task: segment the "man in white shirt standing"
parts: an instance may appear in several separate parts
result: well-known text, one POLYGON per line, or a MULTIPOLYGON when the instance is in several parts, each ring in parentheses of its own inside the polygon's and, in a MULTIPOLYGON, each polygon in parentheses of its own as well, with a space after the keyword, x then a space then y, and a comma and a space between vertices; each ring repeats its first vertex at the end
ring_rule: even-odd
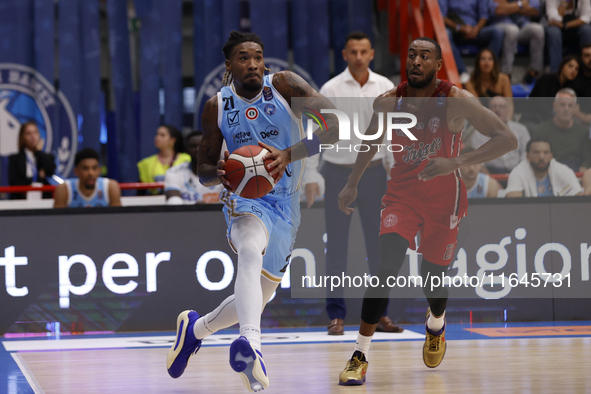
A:
MULTIPOLYGON (((351 216, 344 214, 338 207, 338 195, 346 184, 356 159, 358 153, 348 148, 362 142, 353 136, 351 140, 344 140, 334 144, 334 148, 322 151, 322 165, 319 173, 317 156, 308 159, 304 181, 307 202, 309 207, 314 203, 316 197, 320 195, 320 186, 324 177, 325 187, 325 217, 327 237, 326 268, 326 275, 340 277, 347 267, 347 249, 351 216)), ((388 79, 371 71, 369 66, 374 57, 374 51, 368 36, 362 32, 352 32, 347 36, 342 55, 348 66, 344 71, 324 84, 319 92, 323 95, 330 98, 339 110, 352 105, 353 98, 374 98, 384 92, 394 88, 394 84, 388 79)), ((359 194, 357 199, 366 247, 366 251, 371 274, 376 276, 379 263, 379 242, 380 217, 381 201, 386 189, 385 150, 380 150, 370 164, 359 184, 359 194)), ((346 307, 341 288, 330 293, 326 301, 326 309, 331 321, 328 330, 328 335, 343 335, 346 307)), ((378 331, 401 332, 402 330, 389 319, 386 310, 378 325, 378 331)), ((367 109, 359 112, 359 129, 363 134, 369 124, 373 113, 371 105, 367 105, 367 109)), ((361 100, 356 103, 364 104, 361 100)))

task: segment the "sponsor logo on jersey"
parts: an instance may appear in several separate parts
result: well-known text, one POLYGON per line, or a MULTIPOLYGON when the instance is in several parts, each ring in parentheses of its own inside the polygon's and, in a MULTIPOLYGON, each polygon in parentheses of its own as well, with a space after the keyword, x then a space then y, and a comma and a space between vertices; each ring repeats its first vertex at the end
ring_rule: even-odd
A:
POLYGON ((18 151, 18 138, 19 130, 22 124, 29 121, 34 121, 38 127, 42 144, 41 150, 47 153, 53 153, 57 160, 56 174, 62 177, 67 177, 73 166, 74 154, 77 150, 78 136, 77 121, 69 102, 62 92, 57 92, 52 84, 34 69, 24 65, 9 63, 0 63, 0 156, 8 156, 18 151))
POLYGON ((235 144, 244 144, 249 142, 252 141, 251 131, 237 131, 237 132, 233 134, 233 140, 235 144))
POLYGON ((276 109, 276 107, 272 104, 266 104, 264 108, 264 113, 269 116, 271 116, 275 113, 276 109))
POLYGON ((394 214, 388 214, 383 220, 383 226, 387 228, 395 226, 398 222, 398 217, 394 214))
POLYGON ((278 137, 279 133, 278 129, 275 125, 269 125, 263 132, 259 132, 262 139, 275 139, 278 137))
POLYGON ((258 110, 254 107, 250 107, 246 109, 245 114, 246 112, 246 117, 249 121, 253 121, 257 119, 259 115, 259 114, 258 110))
POLYGON ((436 133, 440 125, 440 118, 436 117, 434 117, 429 121, 428 126, 432 133, 436 133))
POLYGON ((227 119, 229 127, 237 126, 240 125, 239 116, 239 110, 235 110, 227 113, 227 119))
POLYGON ((254 206, 252 206, 251 210, 257 215, 260 217, 264 216, 263 215, 263 212, 258 208, 254 206))
POLYGON ((416 142, 409 146, 405 146, 404 149, 407 152, 403 155, 402 159, 405 163, 420 164, 423 160, 429 156, 436 154, 436 152, 440 150, 442 146, 442 142, 440 137, 436 137, 430 144, 424 144, 424 142, 419 143, 418 147, 416 147, 416 142))
POLYGON ((272 90, 270 87, 266 86, 263 89, 263 97, 265 101, 270 101, 274 98, 273 95, 272 90))

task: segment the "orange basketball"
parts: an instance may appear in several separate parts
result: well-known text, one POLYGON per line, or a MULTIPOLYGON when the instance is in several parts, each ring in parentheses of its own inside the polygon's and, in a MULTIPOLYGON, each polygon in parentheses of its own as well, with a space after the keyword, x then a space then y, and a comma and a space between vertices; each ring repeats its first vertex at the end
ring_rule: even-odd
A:
POLYGON ((263 158, 269 151, 257 145, 248 145, 239 148, 231 154, 225 164, 225 169, 226 173, 225 178, 230 182, 230 186, 234 192, 244 198, 254 199, 262 197, 270 192, 275 185, 275 180, 266 169, 266 165, 272 162, 272 160, 263 161, 263 158))

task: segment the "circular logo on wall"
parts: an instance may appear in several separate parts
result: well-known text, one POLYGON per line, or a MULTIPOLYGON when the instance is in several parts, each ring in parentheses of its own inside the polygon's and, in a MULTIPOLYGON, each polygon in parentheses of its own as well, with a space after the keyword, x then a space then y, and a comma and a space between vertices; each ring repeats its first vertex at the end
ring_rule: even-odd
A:
MULTIPOLYGON (((196 94, 195 101, 194 129, 201 129, 201 119, 200 117, 202 109, 206 101, 213 96, 224 86, 222 83, 223 78, 226 71, 225 63, 221 63, 206 76, 203 83, 196 94)), ((277 58, 265 57, 265 66, 271 70, 270 74, 285 70, 292 70, 309 83, 314 89, 318 90, 318 87, 307 72, 295 63, 291 68, 288 62, 277 58)))
POLYGON ((20 127, 24 122, 32 121, 37 124, 43 144, 42 150, 48 153, 53 153, 57 161, 56 174, 62 176, 67 176, 72 168, 77 145, 78 136, 76 119, 68 101, 62 92, 56 92, 52 84, 34 69, 24 65, 8 63, 0 63, 0 156, 7 156, 18 152, 18 136, 20 127))

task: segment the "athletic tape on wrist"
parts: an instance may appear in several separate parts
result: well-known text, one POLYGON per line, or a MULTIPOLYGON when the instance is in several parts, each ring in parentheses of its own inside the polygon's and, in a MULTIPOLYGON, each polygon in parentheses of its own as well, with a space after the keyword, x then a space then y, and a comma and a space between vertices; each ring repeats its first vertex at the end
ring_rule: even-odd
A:
POLYGON ((308 153, 308 157, 312 156, 316 154, 320 153, 320 140, 318 136, 314 133, 313 135, 313 139, 309 140, 311 139, 305 138, 300 141, 303 142, 307 149, 308 153))

